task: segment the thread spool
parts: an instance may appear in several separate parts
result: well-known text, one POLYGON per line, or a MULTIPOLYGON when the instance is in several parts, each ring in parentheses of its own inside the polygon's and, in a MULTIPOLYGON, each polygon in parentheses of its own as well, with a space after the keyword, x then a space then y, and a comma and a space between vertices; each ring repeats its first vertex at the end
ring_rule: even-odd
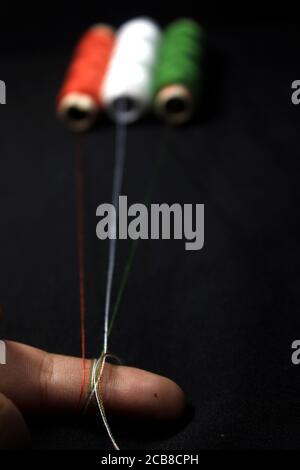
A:
POLYGON ((202 76, 202 67, 204 48, 204 34, 202 29, 195 21, 188 19, 181 19, 174 22, 167 27, 162 38, 157 67, 154 82, 154 107, 157 114, 163 119, 171 124, 181 124, 187 122, 193 115, 201 86, 202 76))
POLYGON ((159 27, 151 19, 145 18, 138 18, 127 22, 119 29, 113 54, 103 86, 102 93, 103 101, 109 115, 115 120, 128 124, 137 120, 149 107, 151 103, 152 82, 154 70, 157 60, 159 44, 161 35, 159 27))
POLYGON ((65 79, 57 100, 57 115, 66 125, 71 131, 80 132, 89 129, 95 121, 102 106, 100 92, 99 94, 113 48, 115 38, 113 30, 108 25, 95 25, 88 30, 82 37, 76 47, 74 53, 71 63, 67 71, 65 79))

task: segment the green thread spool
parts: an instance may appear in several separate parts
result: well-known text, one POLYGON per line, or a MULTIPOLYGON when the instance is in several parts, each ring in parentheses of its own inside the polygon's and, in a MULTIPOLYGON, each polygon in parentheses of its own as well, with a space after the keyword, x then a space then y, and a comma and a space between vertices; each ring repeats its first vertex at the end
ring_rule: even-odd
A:
POLYGON ((202 82, 202 68, 204 52, 204 33, 199 24, 192 20, 188 19, 180 19, 170 24, 165 31, 161 43, 159 57, 154 80, 154 107, 158 115, 171 124, 181 124, 189 120, 194 112, 202 82))

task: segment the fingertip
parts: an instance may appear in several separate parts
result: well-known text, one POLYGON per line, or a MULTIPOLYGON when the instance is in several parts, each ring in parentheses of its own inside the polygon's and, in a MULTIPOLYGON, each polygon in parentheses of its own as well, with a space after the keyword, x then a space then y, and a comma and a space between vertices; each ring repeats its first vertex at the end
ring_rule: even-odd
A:
POLYGON ((144 371, 145 389, 145 411, 152 419, 167 420, 173 420, 180 417, 184 411, 186 402, 184 393, 180 387, 175 382, 168 378, 148 372, 144 371))
POLYGON ((172 380, 168 378, 160 376, 157 376, 161 392, 160 391, 160 396, 154 392, 154 397, 157 401, 160 398, 161 402, 161 406, 157 408, 157 416, 159 419, 170 420, 178 419, 183 413, 185 409, 186 405, 186 398, 184 393, 180 386, 172 380))
POLYGON ((181 388, 173 381, 165 377, 139 369, 128 367, 107 364, 104 372, 103 389, 103 397, 105 405, 110 411, 149 419, 170 420, 179 418, 185 409, 186 401, 185 396, 181 388))

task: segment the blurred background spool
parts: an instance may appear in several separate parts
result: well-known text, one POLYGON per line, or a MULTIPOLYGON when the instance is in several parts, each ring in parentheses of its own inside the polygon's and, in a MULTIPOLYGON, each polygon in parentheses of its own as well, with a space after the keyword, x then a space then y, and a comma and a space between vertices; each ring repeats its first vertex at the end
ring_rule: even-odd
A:
POLYGON ((171 124, 181 124, 187 122, 193 115, 202 85, 202 70, 204 50, 204 34, 202 29, 199 24, 192 20, 188 19, 180 19, 170 24, 166 29, 163 35, 160 48, 159 57, 154 80, 154 105, 156 113, 167 122, 171 124))
POLYGON ((103 85, 102 96, 107 111, 112 118, 126 124, 136 121, 151 105, 152 97, 152 84, 154 69, 156 65, 161 34, 158 26, 151 19, 145 18, 138 18, 127 22, 120 28, 117 34, 116 44, 113 53, 106 78, 103 85))
POLYGON ((97 117, 102 105, 100 97, 100 90, 104 78, 115 41, 114 32, 109 26, 103 25, 95 25, 88 30, 82 37, 76 47, 73 57, 57 100, 57 112, 58 116, 66 125, 71 130, 77 132, 85 131, 91 127, 97 117))

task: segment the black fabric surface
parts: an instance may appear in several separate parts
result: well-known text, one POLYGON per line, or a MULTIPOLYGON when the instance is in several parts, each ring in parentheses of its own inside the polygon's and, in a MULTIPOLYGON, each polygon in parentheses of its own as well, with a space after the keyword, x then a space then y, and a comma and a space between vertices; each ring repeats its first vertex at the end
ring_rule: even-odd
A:
MULTIPOLYGON (((185 252, 183 241, 143 241, 139 244, 109 348, 126 363, 168 376, 178 382, 186 392, 190 404, 185 418, 170 430, 139 425, 136 431, 129 422, 113 421, 113 430, 122 448, 160 449, 299 448, 300 418, 300 369, 291 364, 291 342, 300 337, 299 254, 298 209, 300 108, 291 104, 291 82, 300 77, 298 25, 285 23, 262 24, 254 26, 208 28, 208 60, 205 96, 198 118, 190 125, 173 131, 169 137, 167 152, 153 190, 152 202, 205 203, 205 247, 199 252, 185 252)), ((74 184, 74 139, 56 122, 54 102, 70 53, 69 48, 10 52, 1 58, 1 78, 7 82, 7 105, 0 107, 1 130, 0 145, 0 200, 1 216, 0 247, 0 301, 5 316, 1 322, 1 336, 30 344, 56 353, 80 355, 80 343, 74 184)), ((114 125, 105 120, 84 139, 86 190, 87 299, 88 355, 97 356, 101 350, 107 249, 107 245, 96 238, 96 208, 101 202, 110 202, 114 151, 114 125)), ((163 141, 164 126, 153 118, 129 128, 124 190, 130 202, 143 202, 150 175, 163 141)), ((28 417, 36 449, 107 449, 111 446, 100 424, 63 417, 39 419, 28 417)), ((121 241, 118 246, 115 294, 129 249, 129 242, 121 241)))

